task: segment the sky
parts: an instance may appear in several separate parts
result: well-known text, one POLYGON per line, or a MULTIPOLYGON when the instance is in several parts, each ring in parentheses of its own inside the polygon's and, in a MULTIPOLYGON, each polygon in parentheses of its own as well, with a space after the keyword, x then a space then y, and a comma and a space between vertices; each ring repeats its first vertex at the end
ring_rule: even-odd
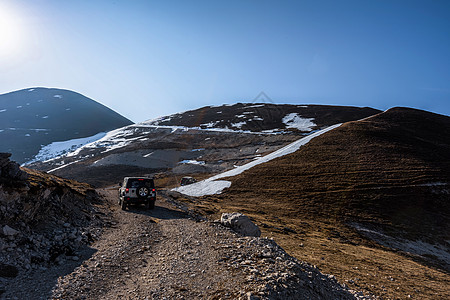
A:
POLYGON ((372 107, 384 110, 396 106, 414 107, 450 116, 450 0, 401 1, 397 0, 285 1, 243 0, 215 1, 61 0, 0 0, 0 93, 34 87, 53 87, 76 91, 107 106, 135 122, 209 105, 253 101, 262 91, 275 103, 350 105, 372 107))

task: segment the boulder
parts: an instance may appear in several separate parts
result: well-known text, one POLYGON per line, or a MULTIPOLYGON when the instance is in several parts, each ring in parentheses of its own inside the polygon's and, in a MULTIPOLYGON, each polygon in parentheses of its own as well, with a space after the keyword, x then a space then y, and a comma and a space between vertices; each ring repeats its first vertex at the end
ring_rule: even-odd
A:
POLYGON ((20 169, 20 165, 17 163, 9 159, 11 155, 10 153, 0 153, 0 176, 4 178, 15 180, 19 180, 22 181, 27 179, 28 178, 28 174, 20 169))
POLYGON ((257 225, 252 222, 247 216, 241 213, 233 212, 235 213, 223 213, 221 217, 220 223, 225 226, 229 227, 238 233, 245 236, 250 236, 259 237, 261 234, 261 232, 257 225))
POLYGON ((7 225, 5 225, 2 229, 3 234, 7 236, 13 236, 19 233, 20 232, 16 230, 7 225))

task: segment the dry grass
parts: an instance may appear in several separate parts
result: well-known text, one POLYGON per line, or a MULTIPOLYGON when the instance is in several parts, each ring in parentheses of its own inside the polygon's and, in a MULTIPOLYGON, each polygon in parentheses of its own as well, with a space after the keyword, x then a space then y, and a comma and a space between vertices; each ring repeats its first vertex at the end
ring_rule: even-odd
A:
POLYGON ((238 176, 231 178, 232 186, 221 195, 183 200, 199 211, 217 219, 222 212, 238 211, 251 216, 262 229, 264 235, 272 237, 293 256, 318 266, 323 272, 333 274, 342 282, 357 290, 361 290, 388 299, 401 299, 410 297, 420 299, 450 299, 450 276, 447 270, 435 260, 425 260, 409 254, 393 251, 366 239, 348 224, 353 221, 374 226, 392 235, 414 240, 422 239, 432 243, 450 240, 450 198, 447 186, 428 186, 436 182, 450 183, 450 118, 415 110, 397 108, 359 122, 350 122, 312 141, 295 153, 251 169, 238 176))

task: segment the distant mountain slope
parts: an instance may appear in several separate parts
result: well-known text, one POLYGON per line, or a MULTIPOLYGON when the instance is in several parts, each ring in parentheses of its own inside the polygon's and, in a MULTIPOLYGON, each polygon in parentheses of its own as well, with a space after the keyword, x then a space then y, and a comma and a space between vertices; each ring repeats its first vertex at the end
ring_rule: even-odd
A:
POLYGON ((13 153, 12 159, 22 163, 31 159, 38 153, 42 145, 46 145, 56 141, 60 141, 91 136, 96 134, 132 124, 132 122, 114 111, 95 101, 75 92, 61 89, 37 88, 31 88, 0 95, 0 137, 3 141, 0 145, 0 152, 9 152, 13 153))
POLYGON ((171 182, 182 175, 201 175, 223 171, 253 160, 260 156, 274 151, 320 128, 335 124, 336 122, 356 120, 378 112, 378 110, 367 108, 325 106, 318 105, 311 107, 288 105, 244 104, 236 104, 217 107, 206 107, 196 110, 177 114, 124 127, 110 132, 104 137, 77 150, 45 163, 35 163, 32 167, 70 178, 82 179, 96 185, 108 184, 108 181, 116 182, 125 175, 151 174, 156 172, 167 171, 166 175, 171 182), (89 178, 86 177, 86 168, 89 168, 89 178), (235 118, 238 118, 241 126, 237 125, 235 118), (105 177, 105 171, 111 176, 105 177))
POLYGON ((362 108, 358 107, 341 106, 319 105, 299 105, 279 104, 257 103, 238 103, 233 105, 213 106, 209 106, 148 121, 143 123, 151 125, 178 126, 209 128, 224 128, 256 132, 267 131, 278 131, 287 129, 296 130, 303 132, 309 132, 316 129, 335 124, 364 118, 375 114, 381 111, 367 107, 362 108))

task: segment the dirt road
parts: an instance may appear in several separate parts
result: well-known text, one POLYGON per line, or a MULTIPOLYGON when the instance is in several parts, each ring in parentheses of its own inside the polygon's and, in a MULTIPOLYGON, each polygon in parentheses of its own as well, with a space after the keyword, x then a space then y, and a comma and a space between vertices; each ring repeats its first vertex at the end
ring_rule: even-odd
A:
POLYGON ((198 221, 169 203, 162 195, 158 197, 156 208, 148 211, 138 207, 125 211, 120 210, 116 202, 117 189, 101 190, 107 204, 106 208, 112 215, 111 227, 107 228, 99 240, 80 253, 79 261, 60 266, 45 268, 18 278, 7 287, 7 291, 2 298, 7 299, 195 299, 260 299, 296 299, 300 298, 317 299, 351 299, 355 297, 337 283, 333 277, 321 274, 317 269, 307 264, 299 262, 288 255, 270 239, 247 237, 240 237, 229 229, 212 222, 198 221))

